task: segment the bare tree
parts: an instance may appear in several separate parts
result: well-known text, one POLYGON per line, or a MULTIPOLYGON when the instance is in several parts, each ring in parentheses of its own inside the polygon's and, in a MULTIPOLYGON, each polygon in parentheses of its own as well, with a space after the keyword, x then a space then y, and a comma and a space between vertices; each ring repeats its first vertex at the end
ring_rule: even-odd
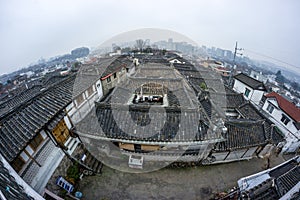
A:
POLYGON ((136 48, 141 51, 142 51, 145 46, 146 42, 144 40, 140 39, 139 39, 137 40, 136 41, 136 48))

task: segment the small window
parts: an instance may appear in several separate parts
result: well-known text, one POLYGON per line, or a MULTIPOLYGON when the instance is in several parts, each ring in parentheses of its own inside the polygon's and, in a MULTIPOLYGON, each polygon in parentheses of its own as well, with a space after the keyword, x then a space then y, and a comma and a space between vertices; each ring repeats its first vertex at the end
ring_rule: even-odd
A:
POLYGON ((25 162, 20 156, 16 158, 15 158, 13 162, 12 163, 12 167, 16 170, 14 171, 19 172, 23 167, 25 163, 25 162))
POLYGON ((245 88, 244 96, 245 95, 247 97, 249 97, 250 91, 248 88, 245 88))
POLYGON ((117 74, 115 73, 113 75, 115 80, 116 77, 117 79, 117 74))
POLYGON ((290 120, 286 115, 282 114, 281 122, 285 124, 286 126, 290 121, 290 120))
POLYGON ((108 77, 107 79, 107 83, 111 82, 111 77, 108 77))
POLYGON ((91 96, 94 92, 94 90, 93 85, 89 87, 87 91, 88 92, 88 96, 91 96))
POLYGON ((35 152, 36 150, 42 142, 43 140, 42 136, 39 134, 31 141, 30 146, 35 152))
POLYGON ((83 103, 84 99, 83 93, 81 94, 77 97, 76 98, 77 106, 81 105, 83 103))
POLYGON ((274 109, 274 106, 270 104, 269 104, 267 108, 267 110, 271 115, 274 109))

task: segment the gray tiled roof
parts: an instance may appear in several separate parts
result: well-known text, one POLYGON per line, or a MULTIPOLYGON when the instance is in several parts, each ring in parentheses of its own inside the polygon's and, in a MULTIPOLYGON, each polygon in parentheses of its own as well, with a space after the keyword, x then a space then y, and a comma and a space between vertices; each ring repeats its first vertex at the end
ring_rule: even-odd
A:
POLYGON ((117 71, 121 68, 123 67, 127 67, 131 66, 132 62, 129 58, 122 56, 115 56, 113 57, 106 57, 102 58, 96 63, 90 64, 86 64, 82 65, 77 74, 77 76, 74 85, 73 92, 73 96, 74 98, 86 90, 98 80, 117 71))
MULTIPOLYGON (((26 193, 24 188, 19 184, 17 182, 14 176, 11 175, 8 169, 7 169, 2 161, 1 156, 0 159, 0 192, 3 194, 6 199, 11 200, 31 200, 35 199, 26 193)), ((1 200, 1 195, 0 198, 1 200)))
POLYGON ((268 119, 259 112, 251 103, 247 102, 238 107, 237 109, 236 107, 237 112, 241 114, 243 119, 244 118, 251 120, 264 120, 264 128, 266 136, 267 139, 271 142, 275 144, 277 144, 280 142, 284 141, 284 137, 282 133, 280 132, 278 128, 276 128, 274 124, 268 119))
POLYGON ((241 73, 236 75, 235 74, 234 78, 240 81, 245 84, 254 89, 261 90, 267 91, 266 90, 266 89, 263 83, 263 82, 257 80, 245 74, 241 73))
POLYGON ((267 179, 267 180, 262 182, 260 185, 253 188, 248 191, 244 192, 242 192, 241 197, 241 199, 245 199, 250 200, 248 199, 258 200, 256 199, 263 200, 270 200, 279 199, 280 197, 274 185, 274 180, 272 179, 267 179))
POLYGON ((109 66, 105 66, 107 67, 103 73, 101 77, 104 77, 117 71, 121 68, 123 67, 127 67, 131 65, 132 65, 132 61, 126 56, 119 56, 115 57, 112 57, 113 61, 111 62, 109 66))
POLYGON ((98 123, 107 137, 112 138, 132 140, 157 141, 184 141, 205 140, 210 138, 207 132, 208 127, 203 124, 200 124, 198 120, 200 115, 193 111, 181 111, 177 109, 173 110, 165 109, 167 111, 153 110, 151 114, 157 119, 165 119, 163 120, 156 120, 149 117, 148 109, 145 106, 144 110, 140 107, 136 108, 133 107, 128 110, 127 106, 125 107, 114 108, 113 110, 108 107, 104 107, 98 106, 96 111, 98 119, 98 123), (204 126, 200 132, 198 126, 204 126))
POLYGON ((6 116, 1 119, 0 136, 0 152, 10 163, 22 150, 30 141, 41 129, 47 125, 50 125, 57 122, 57 117, 61 115, 61 113, 66 106, 71 103, 72 94, 72 90, 75 77, 72 76, 51 87, 45 91, 41 94, 37 96, 30 102, 17 108, 14 112, 6 116))
MULTIPOLYGON (((270 171, 266 172, 270 177, 270 178, 258 184, 254 187, 241 193, 241 199, 249 199, 253 200, 262 199, 272 200, 281 198, 294 187, 300 182, 300 176, 299 155, 286 162, 282 164, 271 169, 270 171)), ((294 192, 292 199, 299 199, 299 192, 294 192)))
POLYGON ((16 107, 25 102, 31 100, 40 93, 41 93, 41 89, 44 88, 40 85, 36 85, 31 88, 24 91, 10 99, 0 104, 0 117, 5 115, 7 113, 12 110, 16 107))
POLYGON ((27 84, 29 88, 21 92, 7 100, 1 103, 0 104, 0 118, 4 116, 10 112, 13 112, 14 109, 18 107, 22 104, 26 104, 26 103, 31 101, 37 96, 43 93, 43 91, 50 87, 51 87, 69 77, 55 74, 49 74, 51 75, 47 75, 40 80, 36 80, 27 84))
POLYGON ((300 182, 300 166, 298 165, 296 165, 288 171, 283 174, 276 179, 276 180, 278 187, 279 192, 282 196, 288 192, 290 190, 298 183, 300 182))
MULTIPOLYGON (((199 103, 193 91, 186 80, 184 80, 180 74, 170 67, 155 63, 148 63, 141 66, 139 70, 135 73, 133 77, 128 78, 122 85, 115 88, 110 95, 103 98, 102 101, 96 104, 96 116, 98 121, 98 125, 94 134, 100 134, 109 138, 116 139, 132 140, 155 141, 159 142, 170 141, 201 141, 213 139, 222 139, 221 134, 209 130, 210 123, 204 120, 202 110, 199 110, 199 103), (165 86, 171 86, 167 90, 168 105, 165 107, 158 108, 137 104, 128 105, 129 98, 135 93, 137 88, 146 83, 154 83, 161 83, 165 86), (162 78, 155 76, 164 76, 162 78)), ((81 122, 82 125, 86 127, 87 122, 85 123, 81 122)))
POLYGON ((263 121, 241 120, 237 120, 233 121, 228 121, 224 124, 228 129, 228 130, 224 135, 224 139, 225 137, 226 141, 218 143, 215 148, 216 151, 235 150, 235 149, 246 148, 261 145, 267 143, 264 130, 264 126, 262 122, 263 121))

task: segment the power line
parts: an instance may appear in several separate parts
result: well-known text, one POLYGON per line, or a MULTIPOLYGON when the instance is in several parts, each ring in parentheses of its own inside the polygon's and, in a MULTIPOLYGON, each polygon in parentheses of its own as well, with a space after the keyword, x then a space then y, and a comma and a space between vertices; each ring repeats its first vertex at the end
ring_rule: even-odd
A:
POLYGON ((244 49, 244 50, 257 55, 271 59, 286 65, 288 65, 297 69, 298 67, 299 69, 299 67, 293 64, 289 63, 285 61, 283 61, 279 59, 275 58, 271 56, 270 56, 260 53, 247 49, 244 49))

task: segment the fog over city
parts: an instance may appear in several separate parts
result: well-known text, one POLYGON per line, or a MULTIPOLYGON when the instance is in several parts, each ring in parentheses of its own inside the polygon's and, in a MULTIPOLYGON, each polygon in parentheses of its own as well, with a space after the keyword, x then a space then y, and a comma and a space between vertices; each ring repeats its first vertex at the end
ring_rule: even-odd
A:
MULTIPOLYGON (((204 0, 200 1, 192 0, 183 1, 177 0, 155 1, 147 1, 127 0, 123 1, 69 0, 58 1, 54 0, 25 0, 21 1, 15 0, 8 1, 0 0, 0 9, 1 13, 0 24, 0 40, 1 44, 0 51, 0 74, 8 73, 16 70, 42 58, 47 58, 67 53, 72 49, 83 46, 90 47, 98 46, 113 36, 123 32, 143 28, 156 28, 172 30, 189 37, 199 45, 213 46, 225 49, 233 50, 237 40, 240 47, 245 49, 244 54, 254 59, 256 55, 250 52, 256 52, 292 64, 288 67, 294 70, 300 66, 300 59, 298 55, 300 51, 300 27, 298 23, 300 2, 296 0, 281 1, 277 0, 268 0, 264 1, 254 0, 241 1, 235 0, 204 0)), ((165 40, 169 39, 166 34, 165 40)))

